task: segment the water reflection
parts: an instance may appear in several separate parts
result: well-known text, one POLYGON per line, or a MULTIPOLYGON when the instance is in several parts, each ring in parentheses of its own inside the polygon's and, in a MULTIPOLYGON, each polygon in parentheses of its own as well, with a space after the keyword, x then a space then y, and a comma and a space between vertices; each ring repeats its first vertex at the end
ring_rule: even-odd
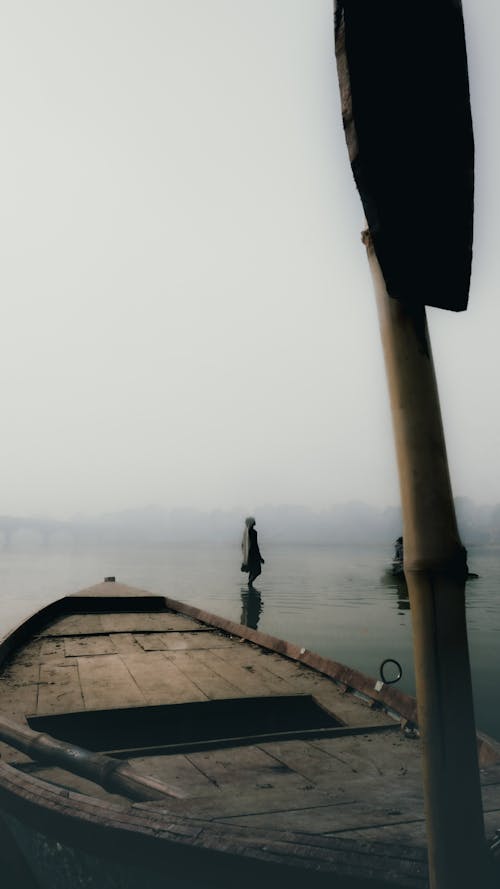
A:
MULTIPOLYGON (((393 590, 397 597, 397 604, 399 612, 410 610, 410 605, 408 587, 405 578, 404 573, 398 574, 393 573, 393 569, 389 568, 384 573, 380 579, 381 584, 384 588, 393 590)), ((480 577, 477 573, 467 572, 467 582, 474 581, 480 577)))
POLYGON ((241 597, 242 609, 240 623, 253 629, 257 629, 261 613, 263 609, 261 595, 257 589, 253 588, 241 587, 241 597))
POLYGON ((388 569, 381 578, 381 583, 385 588, 393 591, 396 596, 398 611, 401 612, 410 610, 410 605, 408 589, 404 575, 405 574, 397 575, 392 574, 388 569))
POLYGON ((398 610, 402 611, 406 611, 410 609, 410 605, 408 589, 404 575, 394 578, 394 587, 397 597, 398 610))

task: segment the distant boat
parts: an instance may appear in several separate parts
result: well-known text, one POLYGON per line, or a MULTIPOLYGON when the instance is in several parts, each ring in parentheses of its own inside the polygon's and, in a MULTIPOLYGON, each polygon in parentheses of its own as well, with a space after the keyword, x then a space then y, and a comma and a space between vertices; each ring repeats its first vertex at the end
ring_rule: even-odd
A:
MULTIPOLYGON (((386 573, 390 576, 399 578, 406 583, 404 572, 403 540, 404 538, 400 537, 395 542, 395 551, 393 560, 391 566, 386 569, 386 573)), ((469 572, 467 569, 467 581, 480 578, 477 573, 469 572)))

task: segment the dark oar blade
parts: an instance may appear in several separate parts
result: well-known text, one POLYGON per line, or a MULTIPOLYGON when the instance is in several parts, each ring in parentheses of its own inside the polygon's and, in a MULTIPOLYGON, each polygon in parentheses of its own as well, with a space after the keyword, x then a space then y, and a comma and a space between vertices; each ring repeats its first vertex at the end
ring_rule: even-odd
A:
POLYGON ((463 19, 459 0, 434 0, 418 4, 393 0, 345 0, 336 6, 336 51, 345 129, 353 172, 389 294, 409 304, 430 305, 459 311, 467 308, 472 254, 474 151, 463 19))

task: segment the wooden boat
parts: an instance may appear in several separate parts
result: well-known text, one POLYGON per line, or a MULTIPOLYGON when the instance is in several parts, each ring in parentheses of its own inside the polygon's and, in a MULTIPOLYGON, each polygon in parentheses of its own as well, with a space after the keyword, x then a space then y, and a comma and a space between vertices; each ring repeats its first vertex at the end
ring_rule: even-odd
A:
MULTIPOLYGON (((358 672, 299 647, 181 603, 115 583, 103 583, 45 606, 5 637, 0 646, 0 815, 4 872, 15 876, 14 885, 42 889, 72 887, 133 889, 274 886, 282 879, 291 887, 426 887, 427 881, 425 834, 415 701, 391 686, 380 686, 358 672)), ((482 735, 478 740, 483 782, 486 832, 492 838, 500 821, 500 745, 482 735)))

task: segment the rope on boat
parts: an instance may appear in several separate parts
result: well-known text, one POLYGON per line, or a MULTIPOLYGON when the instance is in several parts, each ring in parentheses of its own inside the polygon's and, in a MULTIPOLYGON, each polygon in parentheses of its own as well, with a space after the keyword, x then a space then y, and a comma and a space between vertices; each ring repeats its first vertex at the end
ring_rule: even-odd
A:
POLYGON ((104 754, 91 752, 81 747, 58 740, 46 733, 40 733, 0 716, 0 740, 36 760, 58 767, 87 779, 99 785, 109 792, 123 795, 135 801, 161 800, 167 798, 185 798, 186 794, 178 787, 138 773, 129 765, 104 754))

